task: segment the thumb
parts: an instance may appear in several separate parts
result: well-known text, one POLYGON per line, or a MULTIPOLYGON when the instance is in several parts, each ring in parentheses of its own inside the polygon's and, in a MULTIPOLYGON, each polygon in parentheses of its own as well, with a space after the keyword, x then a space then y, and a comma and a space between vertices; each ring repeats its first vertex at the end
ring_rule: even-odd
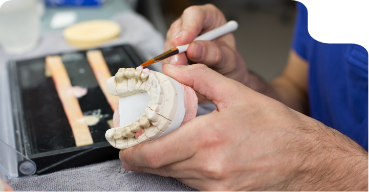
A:
POLYGON ((163 72, 167 75, 173 78, 179 82, 186 85, 191 87, 197 92, 204 96, 209 100, 210 100, 217 106, 218 110, 226 109, 243 98, 245 93, 247 90, 246 86, 238 82, 223 76, 209 68, 205 65, 201 64, 187 65, 177 65, 165 64, 163 67, 163 72))

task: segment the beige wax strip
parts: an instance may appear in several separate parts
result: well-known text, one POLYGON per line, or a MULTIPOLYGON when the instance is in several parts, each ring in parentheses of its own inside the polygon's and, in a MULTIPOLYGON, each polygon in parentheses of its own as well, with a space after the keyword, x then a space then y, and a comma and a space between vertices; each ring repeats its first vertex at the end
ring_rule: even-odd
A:
POLYGON ((117 105, 118 105, 119 97, 117 96, 111 95, 108 90, 106 83, 108 79, 112 76, 109 70, 101 52, 102 51, 96 50, 92 50, 94 51, 88 51, 87 54, 87 58, 92 68, 96 78, 100 86, 100 87, 104 94, 113 111, 115 110, 117 105))
POLYGON ((69 77, 60 57, 58 56, 47 56, 46 59, 47 66, 49 70, 54 81, 57 92, 60 99, 62 103, 63 107, 72 129, 76 144, 76 146, 82 146, 86 145, 93 144, 93 140, 90 132, 89 127, 76 121, 84 117, 77 99, 72 93, 71 95, 69 91, 72 87, 69 77))

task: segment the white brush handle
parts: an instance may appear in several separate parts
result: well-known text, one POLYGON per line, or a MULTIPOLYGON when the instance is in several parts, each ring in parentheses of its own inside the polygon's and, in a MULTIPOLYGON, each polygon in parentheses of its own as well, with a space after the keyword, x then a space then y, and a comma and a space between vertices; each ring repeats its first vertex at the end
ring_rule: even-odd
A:
MULTIPOLYGON (((197 37, 194 41, 201 40, 209 40, 209 41, 217 38, 228 33, 235 31, 238 27, 238 23, 235 21, 230 21, 225 24, 217 28, 203 34, 197 37)), ((187 51, 189 44, 185 45, 179 46, 177 46, 177 49, 179 50, 179 54, 180 53, 187 51)))

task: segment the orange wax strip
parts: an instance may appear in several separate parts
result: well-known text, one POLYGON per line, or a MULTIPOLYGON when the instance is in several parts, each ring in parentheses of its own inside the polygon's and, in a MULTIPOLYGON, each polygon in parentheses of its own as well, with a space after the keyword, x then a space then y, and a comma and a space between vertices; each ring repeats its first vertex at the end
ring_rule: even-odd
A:
POLYGON ((97 50, 92 50, 94 51, 88 51, 87 54, 87 58, 91 66, 99 84, 99 85, 103 92, 105 96, 113 111, 115 110, 117 105, 118 105, 119 97, 117 96, 111 95, 108 90, 106 83, 108 79, 112 76, 109 70, 102 54, 101 51, 97 50))
POLYGON ((72 87, 69 77, 60 57, 61 56, 47 56, 46 59, 46 64, 49 70, 54 81, 57 92, 60 99, 69 122, 72 129, 76 144, 76 146, 82 146, 86 145, 93 144, 93 140, 90 132, 89 127, 81 123, 77 122, 77 119, 80 119, 84 117, 77 99, 70 91, 72 87))

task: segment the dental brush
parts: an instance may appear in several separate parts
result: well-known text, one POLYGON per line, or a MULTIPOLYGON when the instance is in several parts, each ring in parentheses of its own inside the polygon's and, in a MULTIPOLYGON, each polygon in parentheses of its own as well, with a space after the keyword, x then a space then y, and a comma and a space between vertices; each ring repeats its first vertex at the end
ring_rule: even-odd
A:
MULTIPOLYGON (((235 21, 230 21, 225 24, 217 28, 203 34, 197 37, 194 41, 205 40, 209 40, 209 41, 217 38, 231 32, 235 31, 238 27, 238 23, 235 21)), ((158 62, 167 58, 183 52, 187 51, 189 44, 186 45, 178 46, 167 51, 147 61, 140 66, 145 67, 154 63, 158 62)))

